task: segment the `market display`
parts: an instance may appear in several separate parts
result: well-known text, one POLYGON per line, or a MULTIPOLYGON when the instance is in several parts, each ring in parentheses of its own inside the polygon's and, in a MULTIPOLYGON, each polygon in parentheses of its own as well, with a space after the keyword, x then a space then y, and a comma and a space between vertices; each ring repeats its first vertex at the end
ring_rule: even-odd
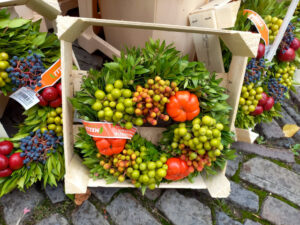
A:
POLYGON ((201 62, 190 62, 184 57, 180 57, 178 51, 170 45, 166 46, 164 42, 150 40, 144 49, 127 49, 127 57, 115 58, 113 62, 105 64, 101 71, 90 71, 89 75, 84 78, 81 88, 70 101, 78 112, 80 118, 89 121, 115 122, 125 129, 131 129, 133 124, 137 126, 158 126, 166 128, 158 145, 153 144, 136 133, 131 140, 121 139, 98 137, 92 137, 87 134, 84 128, 80 129, 75 146, 85 165, 89 168, 91 176, 96 179, 105 179, 108 183, 117 182, 130 182, 137 187, 153 189, 162 182, 180 180, 187 177, 191 180, 201 172, 214 173, 224 168, 226 159, 233 157, 233 151, 230 150, 229 145, 233 140, 228 125, 230 108, 226 101, 228 97, 225 93, 225 89, 219 86, 221 79, 216 79, 215 75, 209 73, 201 62), (134 65, 134 71, 129 65, 134 65))
MULTIPOLYGON (((16 188, 23 190, 28 188, 38 181, 42 181, 44 185, 57 185, 57 182, 63 178, 65 169, 64 168, 62 128, 61 87, 59 83, 52 87, 48 87, 42 90, 38 95, 41 102, 23 113, 27 117, 22 125, 20 123, 18 132, 13 138, 4 138, 0 137, 0 197, 16 188)), ((39 32, 39 21, 35 22, 19 18, 9 19, 9 15, 4 8, 0 12, 0 47, 1 51, 0 56, 0 91, 6 95, 18 90, 23 87, 33 90, 42 86, 41 82, 42 78, 41 75, 55 62, 59 59, 60 53, 59 42, 55 34, 43 33, 39 32)))
MULTIPOLYGON (((75 135, 74 150, 88 169, 90 178, 103 180, 108 184, 119 182, 141 188, 142 192, 159 188, 161 184, 187 180, 191 182, 198 176, 216 175, 226 167, 226 161, 235 159, 235 151, 229 147, 234 141, 234 135, 229 126, 230 115, 232 108, 227 102, 230 91, 223 87, 217 75, 208 71, 203 63, 198 61, 189 61, 189 56, 183 56, 172 44, 168 45, 163 41, 150 39, 143 48, 128 48, 121 52, 121 56, 105 63, 100 71, 90 69, 87 76, 83 76, 80 90, 68 100, 76 111, 76 115, 83 124, 75 135), (152 137, 142 134, 140 127, 151 131, 155 128, 163 128, 158 141, 150 141, 152 137), (88 121, 92 126, 88 127, 88 121)), ((62 85, 59 77, 49 85, 42 84, 42 76, 54 64, 60 61, 60 44, 55 34, 39 32, 39 22, 18 18, 11 19, 6 9, 0 9, 0 94, 8 95, 23 88, 34 91, 38 101, 36 105, 22 113, 27 117, 19 127, 18 133, 11 138, 0 138, 0 197, 16 188, 23 191, 39 181, 46 185, 56 185, 65 175, 63 132, 63 116, 62 101, 62 85)), ((270 62, 265 58, 269 48, 277 38, 284 21, 290 1, 284 1, 279 3, 275 0, 256 1, 242 1, 233 30, 259 32, 257 25, 250 18, 246 10, 250 10, 263 19, 269 32, 268 41, 262 36, 256 58, 249 58, 240 95, 235 127, 245 129, 249 129, 262 122, 270 122, 273 118, 281 116, 281 105, 289 96, 289 91, 295 91, 294 75, 300 64, 300 2, 284 34, 274 58, 270 62)), ((225 70, 229 70, 232 54, 222 41, 221 43, 225 70)))
MULTIPOLYGON (((260 42, 258 53, 256 58, 249 59, 246 72, 245 71, 244 85, 242 89, 239 108, 235 124, 236 127, 245 129, 252 128, 257 124, 261 122, 269 122, 276 117, 280 117, 281 108, 281 104, 284 100, 289 98, 289 91, 296 91, 293 82, 294 75, 300 57, 296 57, 299 46, 299 41, 297 37, 298 30, 296 29, 297 25, 297 19, 293 18, 289 24, 278 48, 277 53, 272 62, 267 61, 264 57, 266 53, 266 44, 264 40, 260 42), (267 104, 263 102, 259 103, 261 93, 266 100, 267 104)), ((247 18, 247 14, 243 13, 245 9, 253 10, 261 16, 269 29, 269 40, 271 45, 277 36, 288 8, 290 2, 284 1, 280 3, 274 0, 268 0, 266 1, 247 1, 241 4, 235 26, 233 29, 246 31, 259 32, 253 22, 247 18)), ((230 55, 223 45, 223 52, 225 67, 230 60, 230 55)))

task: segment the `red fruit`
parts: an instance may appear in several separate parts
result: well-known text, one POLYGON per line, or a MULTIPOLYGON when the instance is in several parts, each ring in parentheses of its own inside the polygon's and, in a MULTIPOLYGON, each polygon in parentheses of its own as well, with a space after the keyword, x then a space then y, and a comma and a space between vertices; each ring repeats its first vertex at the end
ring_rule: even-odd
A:
POLYGON ((62 104, 62 99, 63 98, 59 97, 58 98, 50 102, 49 105, 50 107, 55 108, 60 107, 62 104))
POLYGON ((295 37, 290 46, 290 47, 294 49, 295 51, 299 49, 300 47, 300 40, 296 38, 295 37))
POLYGON ((58 83, 56 86, 56 90, 57 90, 59 95, 62 96, 62 87, 61 83, 58 83))
POLYGON ((11 175, 12 171, 10 168, 7 168, 3 170, 0 170, 0 177, 7 177, 11 175))
POLYGON ((252 112, 251 115, 255 116, 259 115, 263 113, 263 106, 258 105, 258 107, 257 105, 255 111, 252 112))
POLYGON ((48 103, 40 94, 38 97, 39 101, 39 105, 44 107, 48 105, 48 103))
POLYGON ((255 58, 259 59, 264 57, 265 53, 265 45, 261 43, 260 43, 258 47, 258 50, 257 57, 255 58))
POLYGON ((190 174, 189 168, 186 162, 178 158, 169 158, 166 163, 168 165, 167 174, 165 177, 167 180, 172 180, 174 181, 182 179, 190 174))
POLYGON ((6 169, 8 167, 9 161, 7 157, 1 154, 0 155, 0 170, 6 169))
POLYGON ((271 110, 271 109, 273 106, 275 102, 273 98, 274 97, 268 97, 266 104, 264 106, 264 110, 267 111, 271 110))
POLYGON ((286 62, 290 61, 294 61, 295 57, 296 56, 295 51, 294 49, 290 47, 289 49, 281 51, 279 51, 278 55, 278 59, 281 61, 286 62))
POLYGON ((23 167, 23 161, 25 158, 26 157, 21 157, 20 155, 21 153, 19 152, 17 153, 15 153, 10 156, 9 161, 9 167, 13 170, 17 170, 23 167))
POLYGON ((260 95, 262 95, 262 97, 259 101, 258 105, 261 106, 265 105, 267 101, 268 97, 266 93, 264 92, 260 95))
POLYGON ((1 142, 0 143, 0 154, 5 155, 6 155, 10 154, 13 149, 13 147, 14 147, 12 142, 8 141, 3 141, 1 142))
POLYGON ((47 101, 52 101, 56 99, 57 99, 58 95, 58 92, 56 88, 52 87, 47 87, 47 89, 46 87, 42 93, 42 97, 47 101))

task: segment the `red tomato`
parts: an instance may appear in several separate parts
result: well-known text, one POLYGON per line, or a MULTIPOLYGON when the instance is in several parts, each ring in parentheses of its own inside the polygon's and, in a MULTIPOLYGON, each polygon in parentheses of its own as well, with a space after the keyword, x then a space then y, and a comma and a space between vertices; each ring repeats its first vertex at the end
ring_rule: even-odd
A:
POLYGON ((12 171, 10 168, 7 168, 3 170, 0 170, 0 177, 7 177, 11 175, 12 171))
POLYGON ((96 145, 100 153, 104 155, 111 155, 120 153, 124 148, 126 143, 126 139, 103 138, 97 139, 99 138, 95 138, 94 140, 96 139, 96 145))
POLYGON ((174 181, 182 179, 187 176, 188 176, 190 172, 187 164, 185 161, 178 158, 169 158, 166 163, 168 166, 167 174, 165 178, 168 180, 172 180, 174 181))
POLYGON ((10 154, 13 149, 13 147, 14 147, 12 142, 8 141, 3 141, 1 142, 0 143, 0 154, 5 155, 6 155, 10 154))
POLYGON ((200 112, 199 102, 197 96, 187 91, 177 91, 176 94, 169 99, 169 102, 166 107, 167 111, 169 115, 174 121, 183 122, 187 120, 191 120, 195 118, 200 112))
POLYGON ((9 163, 9 161, 7 157, 1 154, 0 155, 0 170, 3 170, 7 168, 9 163))
POLYGON ((19 152, 17 153, 15 153, 10 156, 9 161, 9 167, 13 170, 17 170, 23 167, 24 163, 23 165, 23 159, 24 161, 25 157, 21 157, 20 155, 21 153, 19 152))

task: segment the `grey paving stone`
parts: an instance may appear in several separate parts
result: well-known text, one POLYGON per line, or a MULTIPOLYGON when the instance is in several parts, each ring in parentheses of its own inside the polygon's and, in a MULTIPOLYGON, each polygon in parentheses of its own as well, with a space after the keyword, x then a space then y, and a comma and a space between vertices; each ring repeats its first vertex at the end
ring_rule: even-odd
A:
POLYGON ((259 131, 267 138, 265 139, 278 139, 284 137, 284 134, 282 130, 275 120, 271 121, 273 122, 268 123, 264 123, 258 124, 259 131))
POLYGON ((268 148, 265 146, 261 145, 253 144, 242 142, 236 142, 232 144, 232 148, 237 150, 238 151, 244 152, 252 154, 252 153, 265 157, 267 157, 280 160, 282 161, 292 163, 290 162, 295 162, 294 155, 291 151, 286 149, 272 148, 268 148))
POLYGON ((147 189, 145 193, 145 197, 147 197, 149 199, 154 201, 155 200, 159 197, 162 191, 160 190, 162 189, 157 188, 153 190, 151 190, 147 189))
POLYGON ((90 189, 92 193, 97 199, 106 204, 107 203, 111 200, 112 196, 119 190, 121 189, 117 188, 106 188, 98 187, 96 188, 90 188, 90 189))
POLYGON ((129 193, 125 193, 117 196, 107 207, 107 211, 116 225, 156 225, 160 224, 138 201, 131 195, 129 193))
POLYGON ((217 211, 216 214, 216 225, 243 225, 239 222, 234 220, 223 212, 217 211))
POLYGON ((296 173, 300 174, 300 164, 294 163, 296 164, 293 164, 292 168, 296 173))
POLYGON ((94 53, 93 54, 89 54, 88 52, 81 48, 77 42, 74 42, 73 45, 73 50, 76 56, 76 58, 80 66, 80 69, 83 70, 88 70, 91 68, 99 70, 101 69, 103 62, 103 57, 100 56, 94 53))
POLYGON ((300 124, 300 116, 299 112, 296 111, 289 103, 285 102, 281 104, 283 105, 282 106, 286 111, 293 119, 299 126, 300 124))
POLYGON ((54 186, 52 187, 48 185, 46 186, 45 191, 47 195, 53 204, 65 201, 66 200, 66 196, 64 191, 64 187, 62 183, 58 183, 57 187, 54 186))
POLYGON ((257 212, 259 208, 259 198, 255 193, 244 188, 240 185, 236 183, 231 181, 230 183, 231 185, 231 190, 230 195, 226 200, 231 202, 236 205, 244 209, 249 210, 255 212, 257 212))
POLYGON ((1 203, 3 207, 3 212, 6 225, 14 225, 17 223, 18 219, 22 217, 24 209, 26 208, 31 210, 31 212, 27 214, 24 218, 24 219, 29 215, 30 215, 34 208, 45 198, 42 194, 37 191, 35 187, 31 187, 30 189, 26 190, 26 192, 21 192, 17 190, 15 190, 8 194, 3 196, 0 200, 1 203))
POLYGON ((296 93, 295 93, 292 91, 290 91, 290 95, 294 105, 298 106, 298 110, 300 110, 300 86, 297 86, 296 89, 296 93))
POLYGON ((59 214, 53 214, 53 215, 38 222, 36 225, 69 225, 69 223, 66 218, 59 214))
POLYGON ((210 208, 193 198, 189 198, 184 196, 180 194, 175 190, 166 190, 160 198, 156 204, 156 207, 166 215, 166 216, 173 224, 178 225, 208 225, 212 224, 211 213, 210 208))
POLYGON ((108 221, 104 218, 104 217, 96 208, 93 204, 88 201, 85 201, 79 208, 79 209, 72 213, 72 223, 75 225, 100 225, 98 224, 105 225, 109 225, 108 221))
POLYGON ((243 164, 241 171, 240 176, 243 180, 245 180, 266 190, 284 197, 298 205, 300 205, 300 175, 299 175, 268 160, 262 159, 257 157, 250 160, 243 164))
POLYGON ((238 156, 233 160, 228 160, 227 162, 226 175, 230 177, 232 177, 236 172, 238 170, 239 164, 243 159, 243 156, 240 154, 235 154, 238 156))
POLYGON ((277 225, 299 225, 300 217, 300 210, 298 210, 287 204, 275 198, 269 196, 264 202, 262 206, 262 210, 261 215, 263 218, 268 220, 277 225))
POLYGON ((262 123, 258 124, 255 128, 255 130, 259 132, 259 134, 265 137, 267 142, 273 146, 280 147, 288 148, 296 143, 295 142, 292 138, 286 138, 281 128, 274 119, 272 122, 268 123, 262 123))
POLYGON ((246 219, 244 223, 244 225, 262 225, 260 223, 252 221, 253 220, 246 219))
MULTIPOLYGON (((282 117, 276 119, 276 120, 281 127, 282 127, 287 124, 296 124, 296 123, 290 115, 285 111, 283 107, 282 106, 282 111, 281 113, 282 117)), ((292 137, 296 142, 300 142, 300 131, 299 131, 292 137)))

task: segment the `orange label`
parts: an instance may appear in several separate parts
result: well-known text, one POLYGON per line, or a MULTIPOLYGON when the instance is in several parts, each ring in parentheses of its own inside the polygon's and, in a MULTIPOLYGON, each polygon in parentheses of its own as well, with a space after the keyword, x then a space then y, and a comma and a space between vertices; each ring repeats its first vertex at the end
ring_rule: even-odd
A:
POLYGON ((246 8, 243 12, 244 16, 247 12, 248 16, 248 20, 249 19, 253 22, 265 43, 266 46, 269 45, 269 30, 265 22, 261 16, 255 12, 251 10, 247 9, 246 8))
POLYGON ((131 139, 134 135, 136 131, 136 128, 134 127, 131 129, 122 128, 121 126, 117 125, 113 125, 113 123, 103 122, 97 122, 83 121, 84 126, 86 130, 87 134, 93 137, 106 138, 114 138, 127 139, 131 139))
POLYGON ((35 91, 36 93, 43 89, 47 87, 52 86, 61 78, 61 59, 59 59, 45 72, 41 75, 41 81, 40 81, 42 85, 41 87, 36 87, 35 91))

